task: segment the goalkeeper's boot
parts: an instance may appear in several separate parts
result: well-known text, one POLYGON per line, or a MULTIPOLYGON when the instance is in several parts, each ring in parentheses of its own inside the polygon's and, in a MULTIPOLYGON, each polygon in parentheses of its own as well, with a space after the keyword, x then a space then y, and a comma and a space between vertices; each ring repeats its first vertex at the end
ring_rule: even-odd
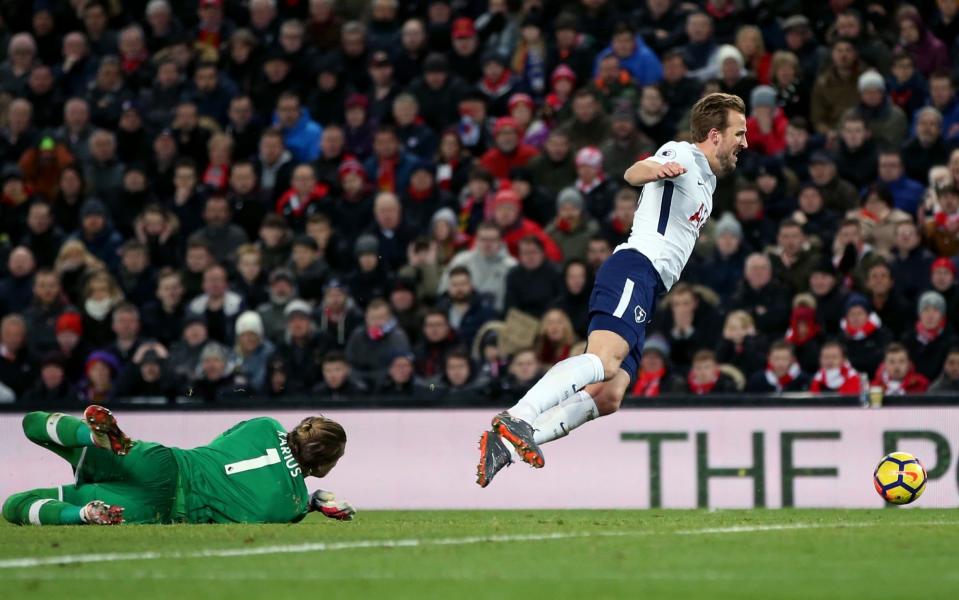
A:
POLYGON ((544 455, 535 441, 533 427, 528 423, 511 415, 506 410, 492 419, 492 430, 504 440, 514 446, 521 459, 535 468, 542 468, 545 463, 544 455))
POLYGON ((115 418, 108 409, 98 405, 89 405, 84 412, 84 419, 91 430, 94 443, 97 447, 108 450, 117 455, 126 455, 134 443, 119 428, 115 418))
POLYGON ((482 434, 479 442, 480 458, 477 468, 477 484, 484 488, 488 485, 499 471, 513 462, 509 450, 499 435, 492 431, 487 431, 482 434))
POLYGON ((124 507, 113 505, 109 505, 99 500, 95 500, 90 502, 81 508, 81 518, 85 524, 104 525, 115 525, 123 523, 123 517, 124 507))

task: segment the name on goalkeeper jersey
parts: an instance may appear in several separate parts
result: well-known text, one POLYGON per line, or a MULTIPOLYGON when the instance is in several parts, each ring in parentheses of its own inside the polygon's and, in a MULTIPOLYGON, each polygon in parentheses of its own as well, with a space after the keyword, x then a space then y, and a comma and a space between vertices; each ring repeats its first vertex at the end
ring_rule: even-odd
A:
POLYGON ((303 474, 299 465, 287 443, 287 433, 283 431, 277 431, 280 444, 280 449, 286 466, 292 478, 303 474))

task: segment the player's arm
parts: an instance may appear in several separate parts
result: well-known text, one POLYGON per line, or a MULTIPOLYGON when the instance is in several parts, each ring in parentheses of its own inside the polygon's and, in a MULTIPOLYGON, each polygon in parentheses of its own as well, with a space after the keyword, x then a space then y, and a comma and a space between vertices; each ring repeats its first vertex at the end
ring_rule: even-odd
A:
POLYGON ((317 490, 310 496, 309 510, 312 512, 320 512, 326 517, 338 520, 352 520, 356 512, 354 508, 347 502, 342 500, 338 500, 332 492, 321 490, 317 490))
POLYGON ((640 186, 645 184, 663 179, 676 177, 682 175, 688 170, 676 161, 661 162, 653 157, 636 162, 625 172, 624 177, 627 183, 633 186, 640 186))

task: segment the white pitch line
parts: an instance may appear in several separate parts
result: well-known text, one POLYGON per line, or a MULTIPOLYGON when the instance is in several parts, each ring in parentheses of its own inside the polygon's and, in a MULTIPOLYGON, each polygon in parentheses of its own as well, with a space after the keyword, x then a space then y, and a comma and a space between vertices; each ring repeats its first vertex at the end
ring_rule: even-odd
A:
MULTIPOLYGON (((819 529, 866 528, 876 526, 877 523, 862 522, 837 524, 833 523, 792 523, 780 524, 735 526, 675 531, 675 535, 695 535, 741 533, 750 533, 772 531, 819 529)), ((928 526, 952 526, 959 525, 959 521, 924 521, 911 523, 909 525, 928 526)))
POLYGON ((141 560, 207 558, 238 557, 277 554, 303 553, 372 548, 391 548, 465 545, 481 543, 498 543, 561 540, 594 537, 618 537, 648 535, 650 532, 556 532, 545 534, 533 534, 478 536, 456 538, 376 540, 363 540, 336 542, 324 542, 244 548, 208 549, 190 552, 170 552, 112 553, 77 555, 66 555, 55 557, 28 557, 0 560, 0 569, 6 569, 101 562, 141 560))
MULTIPOLYGON (((169 552, 109 553, 59 556, 55 557, 25 557, 0 560, 0 569, 11 569, 101 562, 204 558, 242 557, 276 554, 289 554, 375 548, 379 549, 394 548, 467 545, 482 543, 501 543, 563 540, 589 538, 634 537, 653 535, 651 531, 622 531, 618 532, 557 532, 541 534, 474 536, 456 538, 375 540, 364 540, 333 542, 324 542, 244 548, 207 549, 189 552, 169 552)), ((859 523, 837 524, 801 523, 736 526, 674 531, 672 535, 704 535, 810 529, 834 529, 871 527, 877 523, 859 523)), ((909 524, 915 526, 959 526, 959 521, 920 521, 909 524)))

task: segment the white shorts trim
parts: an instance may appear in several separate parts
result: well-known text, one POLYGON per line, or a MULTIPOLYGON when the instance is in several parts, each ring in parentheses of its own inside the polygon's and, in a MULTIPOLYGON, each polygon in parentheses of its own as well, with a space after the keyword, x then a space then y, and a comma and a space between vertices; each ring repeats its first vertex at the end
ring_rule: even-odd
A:
POLYGON ((631 299, 635 284, 633 280, 627 277, 626 279, 621 297, 615 310, 613 316, 617 318, 622 318, 622 317, 629 305, 631 299))
POLYGON ((58 421, 64 416, 62 413, 53 413, 48 418, 46 422, 46 430, 47 434, 52 441, 58 445, 62 446, 64 445, 58 435, 57 428, 58 421))
POLYGON ((28 518, 31 525, 41 525, 40 516, 40 509, 45 504, 54 501, 51 499, 42 499, 34 502, 31 506, 30 505, 28 518))

